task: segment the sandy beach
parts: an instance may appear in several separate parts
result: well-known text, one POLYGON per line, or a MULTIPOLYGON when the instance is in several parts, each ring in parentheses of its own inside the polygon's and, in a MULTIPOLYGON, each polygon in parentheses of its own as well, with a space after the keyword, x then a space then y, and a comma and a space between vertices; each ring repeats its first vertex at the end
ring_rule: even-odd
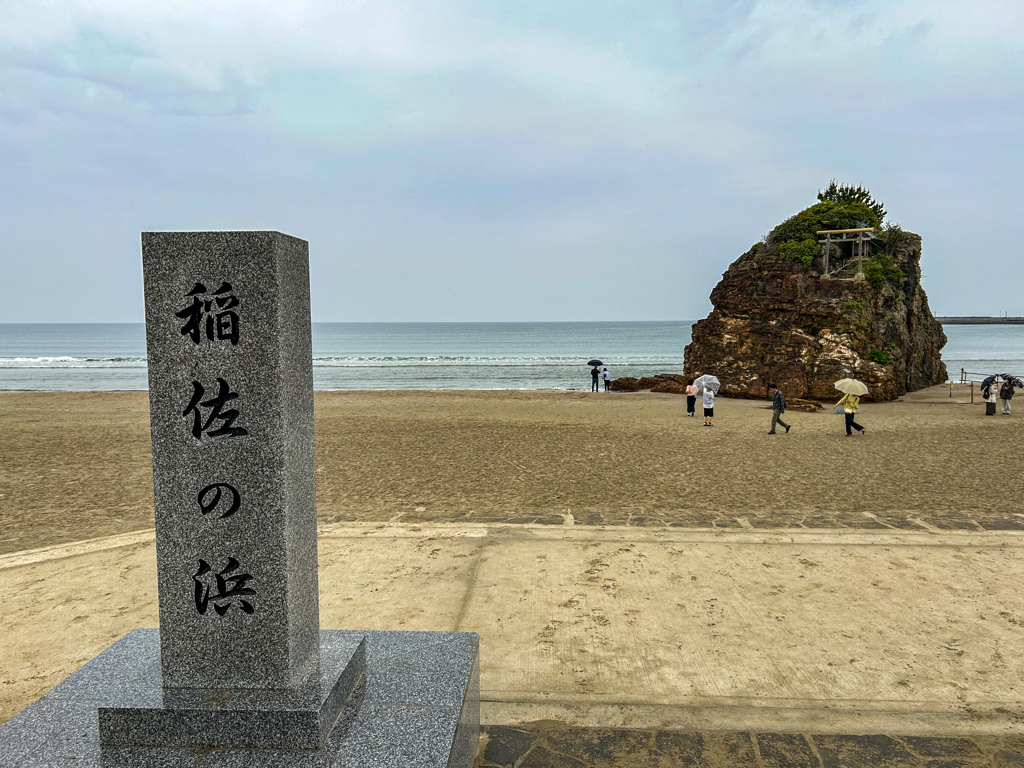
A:
MULTIPOLYGON (((1023 529, 1024 522, 1013 502, 1024 494, 1017 444, 1024 430, 1020 416, 984 418, 981 404, 970 406, 968 389, 939 387, 909 395, 898 402, 862 405, 861 418, 868 435, 844 438, 842 418, 827 410, 816 413, 788 412, 792 433, 766 436, 770 415, 766 402, 720 399, 713 429, 684 416, 684 400, 676 395, 495 391, 316 392, 317 510, 323 522, 536 522, 562 525, 569 515, 576 524, 732 528, 1023 529)), ((142 392, 0 394, 0 552, 11 552, 152 527, 153 520, 147 395, 142 392)))
MULTIPOLYGON (((684 416, 684 399, 671 395, 544 392, 317 392, 316 407, 321 616, 324 628, 470 630, 481 634, 482 720, 491 730, 542 723, 603 728, 743 733, 852 734, 974 737, 978 748, 997 751, 1024 732, 1024 668, 1018 654, 1024 615, 1019 595, 1024 525, 1017 501, 1024 490, 1014 449, 1023 431, 1019 417, 985 417, 966 389, 933 388, 891 403, 865 405, 860 416, 868 435, 844 438, 841 418, 830 412, 787 414, 794 431, 769 437, 767 402, 721 399, 713 429, 684 416)), ((157 625, 146 393, 0 394, 0 639, 0 722, 6 720, 130 629, 157 625)))

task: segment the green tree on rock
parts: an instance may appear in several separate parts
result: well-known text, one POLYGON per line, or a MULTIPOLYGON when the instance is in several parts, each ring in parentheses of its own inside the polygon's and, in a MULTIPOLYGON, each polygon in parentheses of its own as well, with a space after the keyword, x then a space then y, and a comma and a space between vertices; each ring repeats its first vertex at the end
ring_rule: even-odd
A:
POLYGON ((874 200, 869 190, 859 185, 839 185, 834 177, 825 189, 818 191, 817 198, 820 202, 861 203, 873 211, 879 225, 884 221, 886 214, 884 206, 881 202, 874 200))
MULTIPOLYGON (((770 261, 777 260, 798 264, 805 270, 811 270, 820 256, 819 231, 853 229, 871 226, 882 232, 882 219, 886 214, 884 206, 873 198, 868 190, 860 186, 840 185, 833 179, 825 190, 817 192, 818 202, 790 217, 771 230, 752 252, 753 261, 770 261)), ((894 254, 902 241, 902 232, 896 224, 885 228, 881 241, 894 254)), ((885 263, 881 280, 895 281, 892 270, 885 263)))
POLYGON ((856 228, 860 223, 877 228, 879 224, 873 210, 862 203, 825 201, 817 203, 787 219, 772 230, 769 234, 767 243, 769 247, 792 241, 799 242, 808 239, 816 240, 818 230, 831 230, 856 228))

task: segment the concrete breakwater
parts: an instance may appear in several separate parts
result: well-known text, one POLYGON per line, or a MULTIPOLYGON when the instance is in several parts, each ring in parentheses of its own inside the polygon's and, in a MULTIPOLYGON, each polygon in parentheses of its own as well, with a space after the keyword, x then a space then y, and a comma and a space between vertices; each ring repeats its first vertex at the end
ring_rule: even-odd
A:
POLYGON ((1024 325, 1024 317, 992 317, 970 316, 965 316, 961 317, 935 317, 942 325, 994 325, 1017 324, 1024 325))

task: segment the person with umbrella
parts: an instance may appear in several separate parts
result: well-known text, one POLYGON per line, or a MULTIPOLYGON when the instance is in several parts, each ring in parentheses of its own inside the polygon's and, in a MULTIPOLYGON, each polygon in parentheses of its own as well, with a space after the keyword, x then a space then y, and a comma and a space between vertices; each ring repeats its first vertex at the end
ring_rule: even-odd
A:
POLYGON ((994 386, 998 376, 994 374, 987 377, 982 381, 981 388, 982 399, 986 404, 985 415, 995 415, 995 405, 997 401, 996 390, 994 386))
POLYGON ((868 393, 868 387, 860 380, 846 378, 834 383, 835 388, 845 394, 836 405, 837 412, 841 405, 844 409, 846 436, 850 436, 854 429, 862 434, 866 434, 866 430, 854 420, 859 404, 860 396, 868 393))
POLYGON ((714 398, 720 388, 720 383, 716 376, 709 375, 703 375, 694 380, 694 384, 697 388, 697 392, 702 395, 704 422, 703 426, 713 427, 714 407, 714 398))
POLYGON ((601 373, 599 366, 603 365, 602 361, 594 359, 588 362, 588 365, 592 366, 591 374, 592 380, 592 392, 599 392, 599 384, 601 373))
POLYGON ((1013 396, 1015 386, 1019 386, 1019 380, 1008 374, 1003 374, 1004 381, 999 390, 999 395, 1002 405, 1002 415, 1010 415, 1011 409, 1011 400, 1013 396))

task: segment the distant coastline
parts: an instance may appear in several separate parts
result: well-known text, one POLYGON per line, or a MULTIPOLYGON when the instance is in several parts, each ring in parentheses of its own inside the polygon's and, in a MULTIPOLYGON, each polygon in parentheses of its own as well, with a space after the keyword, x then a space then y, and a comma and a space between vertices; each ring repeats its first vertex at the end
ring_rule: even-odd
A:
POLYGON ((994 317, 972 316, 964 316, 960 317, 935 317, 939 322, 944 325, 1024 325, 1024 317, 994 317))

